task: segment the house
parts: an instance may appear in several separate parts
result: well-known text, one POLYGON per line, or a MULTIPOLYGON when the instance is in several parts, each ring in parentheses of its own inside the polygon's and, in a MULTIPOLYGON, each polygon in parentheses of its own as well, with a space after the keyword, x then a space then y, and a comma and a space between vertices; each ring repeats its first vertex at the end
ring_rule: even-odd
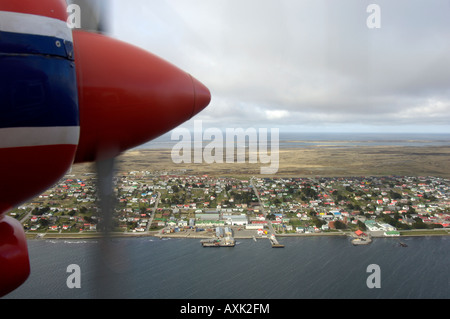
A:
POLYGON ((174 227, 178 224, 174 221, 172 220, 167 222, 167 226, 172 227, 174 227))
POLYGON ((357 236, 365 235, 364 234, 364 232, 358 229, 358 230, 354 232, 357 236))
POLYGON ((177 224, 179 227, 184 227, 188 226, 188 221, 186 220, 179 220, 177 224))

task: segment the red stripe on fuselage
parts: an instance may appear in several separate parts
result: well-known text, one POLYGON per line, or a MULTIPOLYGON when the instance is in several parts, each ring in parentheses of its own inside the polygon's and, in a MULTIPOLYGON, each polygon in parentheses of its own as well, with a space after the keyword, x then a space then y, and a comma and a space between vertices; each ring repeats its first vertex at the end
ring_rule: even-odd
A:
POLYGON ((9 210, 23 203, 44 192, 55 184, 70 168, 73 162, 77 146, 75 145, 48 145, 41 146, 10 148, 4 148, 0 149, 0 215, 9 210))
POLYGON ((65 0, 0 0, 0 11, 18 12, 19 13, 31 14, 43 16, 58 19, 63 21, 67 21, 67 6, 65 0))

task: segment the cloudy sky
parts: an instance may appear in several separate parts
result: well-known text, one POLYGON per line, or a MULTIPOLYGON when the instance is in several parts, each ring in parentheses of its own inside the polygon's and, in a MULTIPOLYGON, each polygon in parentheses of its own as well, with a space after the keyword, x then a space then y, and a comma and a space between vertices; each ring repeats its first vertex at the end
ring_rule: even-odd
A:
POLYGON ((129 1, 113 0, 111 10, 111 35, 151 51, 190 73, 211 89, 212 99, 210 106, 194 118, 203 120, 204 127, 255 127, 278 128, 282 131, 369 132, 423 132, 450 133, 450 0, 304 0, 135 0, 129 1), (366 12, 370 3, 377 3, 380 9, 380 28, 368 29, 367 20, 373 12, 366 12))

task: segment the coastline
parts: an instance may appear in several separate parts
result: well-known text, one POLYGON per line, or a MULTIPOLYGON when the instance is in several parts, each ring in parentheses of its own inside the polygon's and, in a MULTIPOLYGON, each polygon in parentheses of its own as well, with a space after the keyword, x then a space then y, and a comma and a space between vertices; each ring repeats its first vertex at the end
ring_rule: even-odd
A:
MULTIPOLYGON (((162 234, 158 232, 130 233, 118 232, 114 232, 107 235, 110 238, 127 238, 146 237, 167 238, 202 239, 210 239, 216 237, 211 234, 196 234, 192 232, 184 233, 178 233, 162 234)), ((62 234, 58 233, 26 233, 27 240, 40 239, 62 239, 66 240, 71 239, 97 239, 104 238, 103 233, 76 233, 72 234, 66 233, 62 234)), ((372 235, 373 238, 392 238, 396 239, 400 238, 411 237, 450 236, 450 229, 442 229, 440 230, 424 231, 418 230, 400 231, 404 233, 399 236, 372 235)), ((302 233, 282 234, 276 234, 277 237, 288 238, 295 238, 316 237, 324 236, 328 237, 333 236, 343 237, 341 236, 351 237, 353 232, 351 231, 345 231, 341 232, 302 233)), ((270 238, 247 234, 232 236, 236 239, 248 239, 267 240, 270 238)))

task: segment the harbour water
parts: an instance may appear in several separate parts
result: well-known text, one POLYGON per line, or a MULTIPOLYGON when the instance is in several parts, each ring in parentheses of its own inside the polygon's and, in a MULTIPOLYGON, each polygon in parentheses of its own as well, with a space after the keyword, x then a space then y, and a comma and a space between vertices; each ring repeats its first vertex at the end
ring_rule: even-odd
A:
POLYGON ((279 238, 280 243, 285 244, 285 249, 272 249, 268 239, 237 239, 236 246, 231 248, 202 248, 199 239, 186 239, 143 237, 111 240, 114 251, 111 258, 103 263, 99 263, 98 240, 28 240, 32 274, 24 285, 5 297, 6 299, 25 298, 52 298, 59 299, 96 298, 100 281, 99 274, 109 273, 107 288, 114 298, 155 299, 305 299, 343 299, 352 298, 377 299, 381 298, 408 299, 448 299, 450 295, 450 237, 413 237, 401 238, 408 247, 402 247, 398 238, 377 238, 369 245, 353 246, 348 237, 324 237, 279 238), (71 263, 80 266, 80 288, 68 288, 67 279, 72 274, 66 270, 71 263), (367 281, 371 273, 367 267, 373 264, 380 266, 380 288, 368 288, 367 281))
MULTIPOLYGON (((409 133, 320 133, 316 132, 312 133, 296 132, 280 132, 279 137, 279 144, 280 148, 303 148, 332 145, 334 147, 375 146, 390 146, 431 147, 450 146, 450 134, 446 133, 439 134, 409 133)), ((168 133, 138 147, 138 149, 170 149, 179 142, 176 138, 172 139, 171 133, 168 133)), ((203 144, 209 144, 211 140, 204 140, 203 144)), ((271 134, 267 136, 269 145, 270 145, 271 134)), ((223 139, 226 139, 225 131, 223 131, 223 139)), ((245 143, 251 143, 249 140, 245 143)))

